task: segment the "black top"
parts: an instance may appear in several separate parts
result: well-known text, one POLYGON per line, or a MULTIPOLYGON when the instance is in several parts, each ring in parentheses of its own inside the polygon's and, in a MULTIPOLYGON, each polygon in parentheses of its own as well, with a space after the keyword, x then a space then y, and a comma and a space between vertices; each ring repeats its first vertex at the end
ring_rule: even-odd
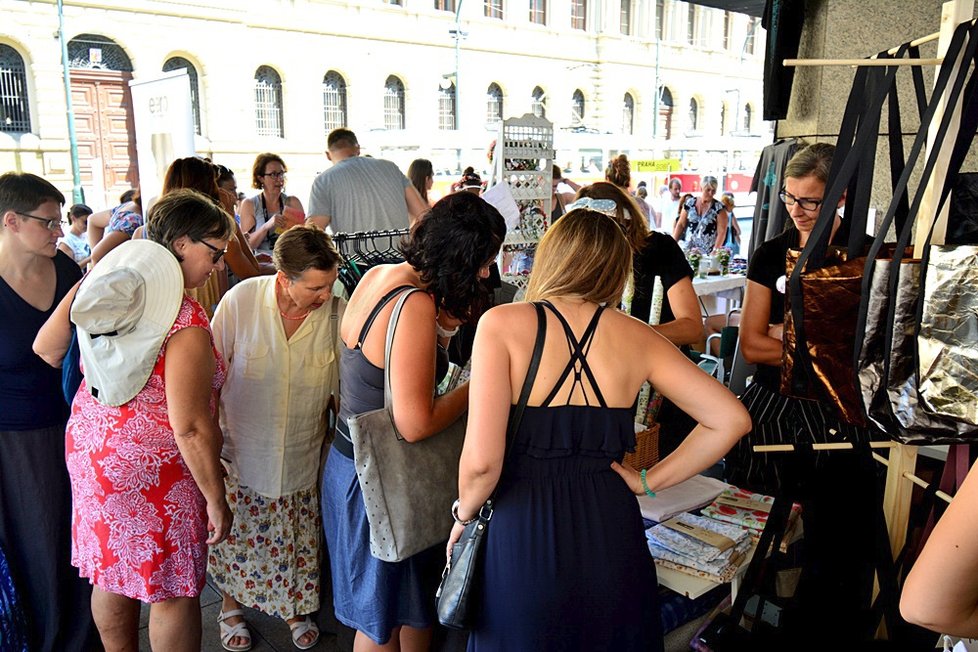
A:
POLYGON ((32 351, 32 346, 37 333, 68 291, 82 277, 82 272, 73 259, 59 250, 53 259, 56 275, 56 288, 51 306, 45 311, 38 310, 27 302, 0 277, 0 430, 18 431, 41 429, 65 423, 67 419, 67 408, 62 393, 61 382, 62 372, 46 363, 32 351))
MULTIPOLYGON (((786 284, 786 256, 789 249, 797 249, 799 245, 799 232, 793 228, 789 229, 760 245, 751 255, 747 278, 771 290, 771 300, 769 324, 782 324, 784 320, 784 295, 786 284)), ((754 382, 774 392, 778 392, 780 385, 780 367, 762 364, 758 364, 753 377, 754 382)))
POLYGON ((674 284, 684 278, 693 278, 693 273, 678 243, 669 235, 657 232, 650 232, 647 238, 645 247, 633 256, 634 266, 634 293, 630 315, 647 322, 650 316, 653 285, 655 276, 661 276, 664 292, 660 323, 666 323, 675 319, 669 303, 667 293, 674 284))

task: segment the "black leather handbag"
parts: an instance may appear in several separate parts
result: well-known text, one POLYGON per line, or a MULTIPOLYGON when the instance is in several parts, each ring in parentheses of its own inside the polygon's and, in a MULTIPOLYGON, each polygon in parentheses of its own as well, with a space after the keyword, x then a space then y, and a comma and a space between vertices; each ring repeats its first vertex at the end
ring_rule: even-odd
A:
MULTIPOLYGON (((482 507, 477 518, 465 527, 458 542, 453 545, 451 556, 446 565, 436 594, 438 619, 443 626, 454 629, 469 629, 473 623, 475 587, 479 579, 477 573, 479 558, 493 511, 494 492, 482 507)), ((507 427, 506 458, 511 453, 515 436, 520 424, 541 360, 546 331, 546 318, 542 305, 534 304, 538 320, 538 330, 531 360, 518 402, 507 427)))

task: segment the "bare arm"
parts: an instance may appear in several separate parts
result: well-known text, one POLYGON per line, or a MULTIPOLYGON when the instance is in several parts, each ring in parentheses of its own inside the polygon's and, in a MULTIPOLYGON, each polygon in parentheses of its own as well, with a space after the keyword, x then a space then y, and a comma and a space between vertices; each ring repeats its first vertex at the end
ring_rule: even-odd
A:
POLYGON ((978 476, 973 467, 945 513, 936 526, 907 578, 900 601, 901 614, 908 621, 934 631, 961 637, 978 637, 978 539, 974 535, 974 515, 978 509, 978 476))
MULTIPOLYGON (((726 388, 691 362, 679 351, 653 331, 647 337, 633 339, 642 341, 635 350, 644 352, 651 372, 647 378, 660 392, 699 423, 676 450, 647 472, 647 483, 653 492, 675 485, 708 468, 722 457, 751 427, 750 417, 741 402, 726 388)), ((612 466, 623 477, 636 494, 644 493, 638 471, 613 462, 612 466)))
POLYGON ((275 228, 279 220, 277 219, 268 219, 260 228, 256 228, 256 219, 254 206, 251 201, 244 201, 240 207, 240 229, 245 235, 249 249, 257 249, 263 242, 271 230, 275 228))
POLYGON ((669 288, 667 295, 674 316, 674 320, 664 324, 653 326, 654 330, 677 346, 695 343, 702 339, 703 331, 703 325, 699 303, 690 278, 684 277, 669 288))
POLYGON ((232 516, 225 497, 225 487, 219 458, 223 442, 223 436, 209 407, 215 363, 207 330, 191 327, 180 330, 171 337, 166 345, 165 368, 165 384, 168 415, 180 453, 207 502, 208 529, 211 533, 206 543, 213 545, 225 539, 231 527, 232 516))
POLYGON ((102 238, 105 230, 111 218, 111 210, 105 210, 93 214, 89 216, 87 224, 87 236, 90 247, 94 248, 102 238))
POLYGON ((228 267, 241 280, 261 274, 259 264, 252 251, 249 243, 242 231, 239 225, 235 225, 235 236, 230 240, 226 257, 228 267))
POLYGON ((718 249, 724 246, 726 241, 729 218, 728 214, 726 210, 721 210, 717 216, 717 226, 716 241, 713 249, 718 249))
POLYGON ((60 368, 70 345, 72 332, 70 321, 70 308, 81 282, 81 279, 69 290, 38 332, 33 344, 33 351, 52 367, 60 368))
POLYGON ((104 236, 92 250, 91 259, 93 264, 97 264, 102 258, 119 245, 129 240, 130 236, 122 231, 112 231, 104 235, 104 236))
POLYGON ((429 204, 423 199, 413 184, 408 184, 405 188, 405 196, 409 217, 409 226, 413 226, 430 208, 429 204))
MULTIPOLYGON (((422 440, 439 432, 456 420, 468 406, 468 387, 467 383, 440 397, 434 398, 436 349, 435 314, 434 302, 429 295, 414 292, 407 300, 401 313, 393 344, 390 365, 391 384, 394 420, 399 431, 406 441, 412 442, 422 440)), ((387 330, 379 327, 377 331, 381 336, 387 330)))
POLYGON ((688 219, 687 212, 684 207, 680 212, 673 231, 673 237, 677 242, 681 240, 686 228, 688 219))
MULTIPOLYGON (((746 362, 779 367, 782 363, 783 340, 771 336, 772 329, 769 325, 772 292, 769 288, 749 279, 746 287, 740 327, 741 349, 746 362)), ((775 334, 780 329, 774 329, 775 334)))
POLYGON ((306 221, 315 225, 320 229, 324 230, 330 225, 331 221, 331 216, 325 215, 310 215, 312 216, 307 216, 306 221))
POLYGON ((510 369, 510 355, 504 341, 506 326, 490 311, 479 322, 473 348, 471 390, 478 399, 471 402, 459 471, 459 516, 464 520, 474 517, 496 486, 501 472, 505 453, 508 417, 513 393, 510 369))

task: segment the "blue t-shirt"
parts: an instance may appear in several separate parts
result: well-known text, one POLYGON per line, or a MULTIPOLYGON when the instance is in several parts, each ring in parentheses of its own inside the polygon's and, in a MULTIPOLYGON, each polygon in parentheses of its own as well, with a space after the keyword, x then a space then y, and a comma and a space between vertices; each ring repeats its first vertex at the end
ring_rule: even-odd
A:
POLYGON ((61 370, 51 367, 33 352, 32 346, 37 333, 65 295, 82 276, 81 268, 71 258, 59 250, 53 259, 57 278, 54 300, 48 310, 40 311, 28 303, 10 287, 4 279, 0 278, 0 431, 16 431, 40 429, 66 423, 68 414, 61 387, 61 370))

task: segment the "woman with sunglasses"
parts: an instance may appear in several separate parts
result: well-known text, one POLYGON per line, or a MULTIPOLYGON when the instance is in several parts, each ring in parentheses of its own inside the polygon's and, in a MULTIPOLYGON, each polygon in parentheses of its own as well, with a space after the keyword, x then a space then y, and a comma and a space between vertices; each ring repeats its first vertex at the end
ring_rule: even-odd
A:
POLYGON ((255 252, 264 254, 270 258, 278 234, 291 225, 286 218, 287 209, 293 209, 291 215, 305 216, 303 206, 297 197, 287 196, 284 192, 287 168, 282 158, 275 153, 262 153, 257 156, 252 171, 252 185, 261 192, 248 200, 243 201, 240 206, 240 222, 242 231, 246 234, 251 247, 255 252))

